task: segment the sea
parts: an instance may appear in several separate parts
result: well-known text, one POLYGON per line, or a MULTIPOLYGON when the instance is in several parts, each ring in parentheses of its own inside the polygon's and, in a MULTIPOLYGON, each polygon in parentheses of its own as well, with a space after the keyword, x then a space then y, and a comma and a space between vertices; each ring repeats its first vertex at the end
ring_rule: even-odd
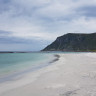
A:
POLYGON ((0 83, 7 81, 10 81, 11 80, 17 76, 23 76, 21 75, 25 74, 29 72, 32 72, 40 69, 41 68, 45 67, 51 64, 50 62, 56 58, 54 55, 57 53, 50 53, 38 52, 34 52, 32 53, 0 53, 0 83))

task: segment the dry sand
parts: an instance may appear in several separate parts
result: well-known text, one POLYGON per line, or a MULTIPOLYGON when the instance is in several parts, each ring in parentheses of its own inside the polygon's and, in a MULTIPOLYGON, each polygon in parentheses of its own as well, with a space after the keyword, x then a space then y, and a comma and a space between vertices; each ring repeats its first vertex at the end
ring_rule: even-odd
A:
POLYGON ((59 60, 55 62, 51 65, 41 69, 35 72, 30 73, 23 76, 19 78, 19 77, 14 80, 5 83, 1 83, 0 86, 0 96, 96 96, 96 53, 71 53, 69 54, 59 54, 60 56, 59 60))

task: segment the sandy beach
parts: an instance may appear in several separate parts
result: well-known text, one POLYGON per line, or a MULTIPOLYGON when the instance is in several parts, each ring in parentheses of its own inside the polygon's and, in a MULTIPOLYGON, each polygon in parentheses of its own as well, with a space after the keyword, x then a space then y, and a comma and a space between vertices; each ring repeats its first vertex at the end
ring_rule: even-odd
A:
POLYGON ((28 73, 29 74, 25 74, 21 77, 14 78, 13 80, 2 83, 0 83, 0 96, 96 96, 96 53, 70 53, 66 54, 57 54, 60 56, 59 60, 50 65, 40 69, 40 70, 28 73))

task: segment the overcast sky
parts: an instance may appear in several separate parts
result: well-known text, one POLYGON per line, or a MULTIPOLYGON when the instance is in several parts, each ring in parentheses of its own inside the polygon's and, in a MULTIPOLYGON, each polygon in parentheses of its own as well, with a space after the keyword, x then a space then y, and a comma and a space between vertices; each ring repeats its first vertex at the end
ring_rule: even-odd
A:
POLYGON ((43 49, 46 46, 52 42, 59 36, 63 35, 67 33, 91 33, 96 32, 96 0, 0 0, 0 51, 35 51, 43 49))

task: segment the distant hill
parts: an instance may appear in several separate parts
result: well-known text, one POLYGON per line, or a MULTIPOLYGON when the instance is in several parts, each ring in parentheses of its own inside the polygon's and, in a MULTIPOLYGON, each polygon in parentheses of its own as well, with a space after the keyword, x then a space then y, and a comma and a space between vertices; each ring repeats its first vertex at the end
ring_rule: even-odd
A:
POLYGON ((58 37, 57 38, 53 43, 49 45, 41 51, 74 51, 72 52, 77 51, 81 51, 79 52, 83 51, 87 52, 85 51, 96 51, 96 33, 87 34, 75 33, 69 33, 62 36, 58 37))

